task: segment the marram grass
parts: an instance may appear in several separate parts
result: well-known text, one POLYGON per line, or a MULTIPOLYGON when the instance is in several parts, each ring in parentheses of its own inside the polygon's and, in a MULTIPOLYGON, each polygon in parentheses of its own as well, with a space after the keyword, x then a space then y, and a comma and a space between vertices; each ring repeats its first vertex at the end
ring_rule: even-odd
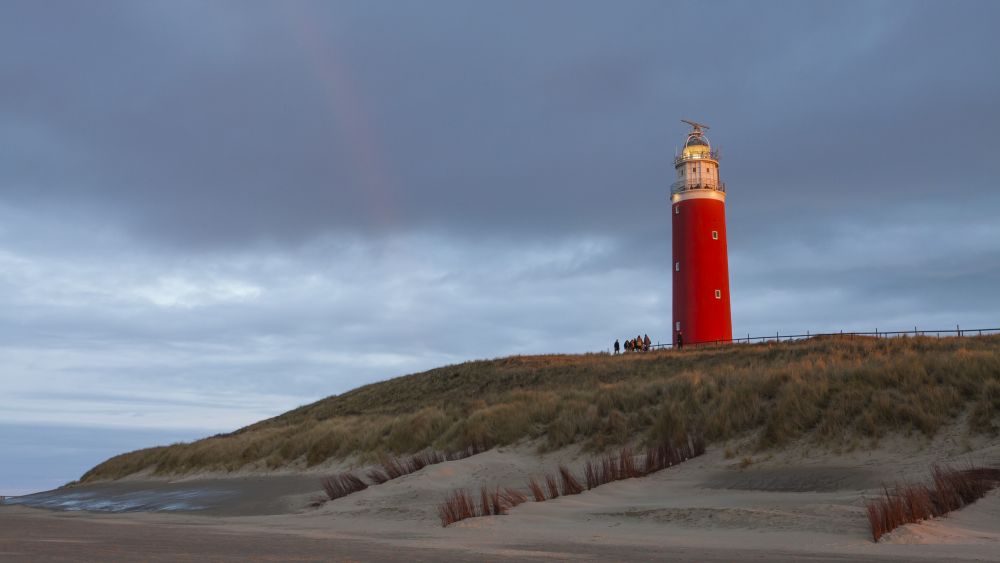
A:
POLYGON ((373 460, 385 455, 417 452, 427 449, 450 451, 510 444, 532 438, 550 450, 576 443, 596 452, 631 442, 653 443, 682 436, 690 429, 700 431, 709 443, 755 435, 757 449, 776 448, 806 435, 821 444, 840 446, 897 432, 931 435, 966 412, 970 434, 996 434, 1000 428, 1000 336, 941 338, 926 337, 881 339, 844 336, 816 338, 795 342, 736 345, 612 356, 605 354, 522 356, 468 362, 372 384, 301 407, 234 432, 189 443, 145 449, 113 457, 84 474, 82 481, 113 479, 143 470, 163 474, 234 470, 246 466, 277 468, 293 464, 311 466, 332 458, 373 460))

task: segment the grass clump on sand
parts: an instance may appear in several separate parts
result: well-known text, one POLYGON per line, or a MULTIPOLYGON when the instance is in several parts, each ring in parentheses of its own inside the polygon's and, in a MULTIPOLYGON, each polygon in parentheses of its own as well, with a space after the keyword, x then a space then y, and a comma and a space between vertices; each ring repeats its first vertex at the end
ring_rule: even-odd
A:
POLYGON ((490 489, 483 485, 480 491, 480 502, 478 507, 469 492, 464 489, 453 491, 439 507, 439 517, 443 526, 447 526, 455 522, 466 519, 484 516, 491 516, 507 514, 508 510, 528 500, 522 493, 514 489, 497 487, 490 489))
POLYGON ((957 338, 903 338, 821 337, 794 342, 720 346, 617 356, 603 354, 524 356, 468 362, 372 384, 298 408, 239 430, 189 443, 141 450, 113 457, 84 474, 82 482, 119 478, 144 469, 159 474, 180 474, 205 470, 226 471, 248 466, 277 468, 293 464, 312 466, 331 458, 371 459, 432 449, 450 451, 510 444, 526 439, 538 440, 546 450, 578 443, 595 452, 636 441, 652 444, 681 438, 694 428, 710 443, 737 438, 756 431, 758 449, 778 447, 807 434, 821 444, 840 446, 894 432, 932 434, 968 411, 970 433, 996 434, 1000 428, 1000 336, 957 338))
POLYGON ((321 483, 326 494, 329 500, 334 500, 368 488, 368 484, 351 472, 347 472, 321 479, 321 483))
MULTIPOLYGON (((581 483, 570 469, 563 465, 558 465, 557 476, 549 472, 544 478, 549 492, 548 497, 535 478, 528 478, 528 489, 535 502, 542 502, 564 496, 576 495, 614 481, 644 477, 705 453, 705 443, 700 436, 687 436, 680 444, 667 441, 647 449, 644 455, 636 456, 628 446, 622 448, 617 456, 611 454, 588 460, 585 465, 585 485, 581 483)), ((499 488, 494 489, 493 502, 489 501, 488 488, 482 487, 480 509, 476 510, 475 503, 464 489, 454 490, 439 506, 439 514, 443 527, 467 518, 507 514, 508 509, 527 501, 528 495, 516 489, 507 488, 502 496, 499 488), (506 503, 507 498, 515 500, 506 503)))
POLYGON ((884 486, 882 495, 865 501, 865 506, 873 539, 876 543, 882 536, 900 526, 942 516, 952 511, 958 510, 985 496, 989 491, 1000 485, 1000 468, 983 468, 971 467, 961 470, 934 465, 931 470, 932 485, 914 484, 898 485, 892 489, 884 486))

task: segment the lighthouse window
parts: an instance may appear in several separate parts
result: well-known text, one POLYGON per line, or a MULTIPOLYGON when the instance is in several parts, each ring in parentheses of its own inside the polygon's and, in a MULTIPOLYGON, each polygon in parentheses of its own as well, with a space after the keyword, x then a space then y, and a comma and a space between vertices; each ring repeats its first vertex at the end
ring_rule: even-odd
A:
POLYGON ((679 331, 680 329, 681 324, 678 320, 675 324, 675 330, 679 331))
POLYGON ((721 299, 721 290, 717 289, 715 291, 715 298, 717 299, 721 299))
POLYGON ((718 240, 719 237, 718 232, 719 231, 712 231, 712 239, 714 240, 718 240))
POLYGON ((680 267, 679 262, 675 262, 675 271, 677 271, 679 272, 680 267))
POLYGON ((675 214, 679 214, 679 206, 675 206, 674 208, 675 214))

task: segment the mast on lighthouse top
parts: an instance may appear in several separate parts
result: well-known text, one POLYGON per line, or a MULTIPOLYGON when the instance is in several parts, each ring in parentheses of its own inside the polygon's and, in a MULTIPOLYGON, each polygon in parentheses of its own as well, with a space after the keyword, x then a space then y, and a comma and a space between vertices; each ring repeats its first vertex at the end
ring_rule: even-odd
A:
POLYGON ((691 126, 692 130, 688 132, 684 148, 674 161, 677 172, 676 180, 671 191, 674 195, 691 190, 712 190, 725 193, 725 185, 719 178, 719 155, 717 150, 713 150, 704 133, 710 126, 683 118, 681 121, 691 126))

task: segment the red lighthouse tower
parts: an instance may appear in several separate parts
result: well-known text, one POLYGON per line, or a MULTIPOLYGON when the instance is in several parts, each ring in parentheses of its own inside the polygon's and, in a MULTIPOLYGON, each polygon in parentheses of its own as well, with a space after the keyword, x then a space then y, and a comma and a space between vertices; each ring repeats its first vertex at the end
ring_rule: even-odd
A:
POLYGON ((672 211, 673 295, 673 341, 676 346, 678 334, 682 334, 684 343, 727 341, 732 340, 732 333, 725 212, 726 185, 719 178, 719 156, 717 151, 713 151, 703 132, 708 126, 688 120, 681 120, 691 126, 682 153, 673 161, 678 175, 671 191, 672 211))

